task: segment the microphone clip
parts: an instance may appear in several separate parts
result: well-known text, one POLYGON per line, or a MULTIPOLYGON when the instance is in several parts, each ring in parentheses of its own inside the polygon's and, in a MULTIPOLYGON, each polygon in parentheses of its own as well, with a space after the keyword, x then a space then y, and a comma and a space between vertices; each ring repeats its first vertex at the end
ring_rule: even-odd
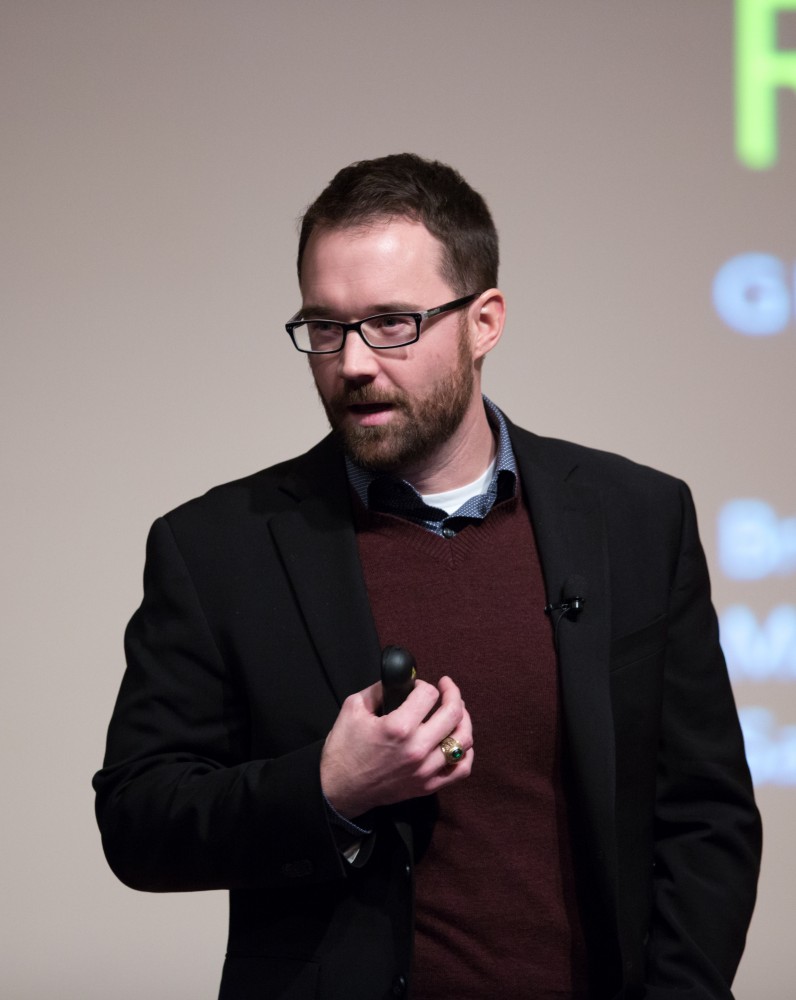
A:
POLYGON ((585 601, 585 597, 578 595, 574 595, 569 597, 564 597, 560 603, 556 604, 549 604, 544 607, 544 612, 549 616, 556 612, 562 612, 559 618, 566 617, 573 622, 577 617, 583 608, 585 601))

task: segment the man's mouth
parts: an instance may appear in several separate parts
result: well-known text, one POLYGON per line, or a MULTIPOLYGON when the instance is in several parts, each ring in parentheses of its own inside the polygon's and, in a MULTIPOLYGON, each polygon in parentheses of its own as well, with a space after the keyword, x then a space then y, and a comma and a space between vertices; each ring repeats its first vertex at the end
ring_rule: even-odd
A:
POLYGON ((360 427, 376 427, 388 424, 393 418, 393 413, 399 408, 397 403, 383 400, 381 401, 355 402, 343 402, 338 412, 347 415, 351 421, 360 427))
POLYGON ((349 411, 355 414, 368 414, 384 412, 393 408, 393 404, 389 402, 377 402, 373 403, 355 403, 348 406, 349 411))

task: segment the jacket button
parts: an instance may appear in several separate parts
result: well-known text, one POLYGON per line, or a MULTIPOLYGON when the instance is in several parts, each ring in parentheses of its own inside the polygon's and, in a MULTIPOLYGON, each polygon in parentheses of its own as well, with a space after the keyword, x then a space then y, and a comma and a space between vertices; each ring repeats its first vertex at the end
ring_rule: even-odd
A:
POLYGON ((407 982, 405 977, 399 974, 395 976, 392 984, 392 988, 391 992, 394 997, 402 997, 406 991, 407 982))

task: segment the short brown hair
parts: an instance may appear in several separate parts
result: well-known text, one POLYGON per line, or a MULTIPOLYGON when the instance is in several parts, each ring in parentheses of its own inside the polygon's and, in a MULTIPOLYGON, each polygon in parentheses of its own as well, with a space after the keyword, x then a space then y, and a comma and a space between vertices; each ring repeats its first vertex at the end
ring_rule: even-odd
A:
POLYGON ((300 281, 303 256, 310 236, 315 229, 342 229, 394 218, 405 218, 422 223, 443 245, 441 272, 456 294, 463 295, 484 290, 497 285, 499 254, 497 231, 484 199, 450 166, 409 153, 402 153, 356 162, 340 170, 305 212, 301 220, 297 266, 300 281))

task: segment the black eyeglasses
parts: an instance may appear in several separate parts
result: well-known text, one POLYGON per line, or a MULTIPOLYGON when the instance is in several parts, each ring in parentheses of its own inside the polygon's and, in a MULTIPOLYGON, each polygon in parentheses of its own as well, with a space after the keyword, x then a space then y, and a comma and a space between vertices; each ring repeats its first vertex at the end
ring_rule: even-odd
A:
POLYGON ((295 347, 300 352, 312 354, 326 354, 339 352, 343 349, 348 333, 354 331, 360 336, 366 345, 375 350, 386 350, 409 345, 419 340, 422 322, 439 314, 461 308, 475 300, 480 293, 474 293, 428 310, 416 312, 399 312, 379 314, 351 323, 346 323, 319 318, 313 319, 294 318, 285 325, 295 347))

